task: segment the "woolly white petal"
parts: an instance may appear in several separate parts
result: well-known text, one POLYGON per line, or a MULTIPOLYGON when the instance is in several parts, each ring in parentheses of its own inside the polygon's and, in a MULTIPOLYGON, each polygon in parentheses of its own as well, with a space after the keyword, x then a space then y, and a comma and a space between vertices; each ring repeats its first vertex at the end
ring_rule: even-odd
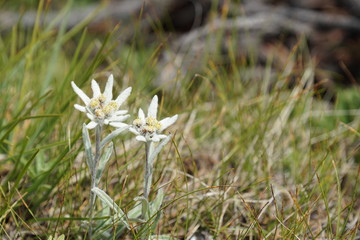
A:
POLYGON ((108 101, 112 100, 113 94, 112 96, 113 82, 113 75, 111 74, 108 79, 105 87, 104 94, 107 100, 108 101))
POLYGON ((148 116, 152 117, 156 119, 158 104, 158 99, 157 95, 155 95, 152 100, 149 106, 148 111, 148 116))
POLYGON ((91 87, 93 92, 93 96, 94 98, 98 97, 101 93, 100 88, 97 82, 93 79, 91 82, 91 87))
POLYGON ((135 128, 131 127, 130 126, 129 131, 135 134, 136 135, 140 135, 140 134, 135 128))
POLYGON ((138 136, 136 136, 136 140, 144 142, 147 142, 145 137, 144 137, 140 135, 138 136))
POLYGON ((151 141, 155 142, 159 142, 160 140, 159 136, 157 135, 155 135, 155 137, 154 135, 152 139, 151 137, 151 141))
POLYGON ((132 89, 133 88, 129 87, 123 91, 116 99, 115 101, 116 101, 119 107, 123 104, 124 101, 128 98, 131 93, 132 89))
POLYGON ((160 138, 158 139, 163 139, 167 137, 167 135, 161 134, 156 135, 160 138))
POLYGON ((76 109, 82 112, 86 112, 86 107, 82 106, 78 104, 74 104, 75 109, 76 109))
POLYGON ((129 111, 127 110, 121 110, 117 111, 113 114, 116 115, 122 115, 127 113, 129 111))
POLYGON ((142 109, 140 108, 138 114, 138 118, 143 122, 141 123, 145 123, 145 115, 142 109))
POLYGON ((71 83, 72 87, 75 92, 81 99, 85 104, 86 105, 88 105, 90 101, 90 98, 79 88, 78 88, 76 84, 72 81, 71 83))
POLYGON ((173 124, 174 124, 178 117, 178 115, 174 115, 174 116, 170 118, 170 117, 164 119, 160 121, 161 127, 159 131, 162 131, 173 124))
POLYGON ((128 126, 129 125, 121 122, 109 122, 109 125, 115 127, 119 128, 128 126))
POLYGON ((108 125, 110 121, 108 120, 110 119, 104 119, 104 124, 108 125))
POLYGON ((129 115, 124 115, 120 116, 112 116, 109 120, 113 122, 121 122, 129 118, 131 116, 129 115))
POLYGON ((95 128, 95 127, 99 124, 93 121, 90 122, 90 123, 86 125, 86 128, 91 129, 95 128))
POLYGON ((87 112, 87 116, 90 120, 94 121, 95 119, 95 118, 92 114, 88 113, 87 112))

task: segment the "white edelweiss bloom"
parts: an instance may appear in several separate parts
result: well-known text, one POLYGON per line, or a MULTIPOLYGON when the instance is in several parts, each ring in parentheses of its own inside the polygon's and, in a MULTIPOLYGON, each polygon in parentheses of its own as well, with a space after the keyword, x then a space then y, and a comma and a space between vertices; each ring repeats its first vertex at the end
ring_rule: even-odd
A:
POLYGON ((128 125, 122 122, 127 119, 131 115, 124 115, 129 111, 125 110, 119 110, 121 105, 129 96, 131 92, 132 88, 130 87, 126 88, 115 100, 111 99, 113 98, 112 90, 113 86, 113 75, 111 74, 108 79, 105 88, 104 92, 102 94, 98 83, 92 79, 91 86, 93 93, 93 97, 89 98, 74 82, 71 82, 72 87, 75 92, 81 99, 84 102, 85 106, 82 106, 75 103, 74 108, 80 111, 86 113, 87 117, 92 121, 85 126, 89 129, 95 128, 98 124, 102 125, 105 124, 110 125, 114 127, 123 127, 128 125))
POLYGON ((167 137, 167 135, 161 134, 159 133, 173 124, 174 124, 178 117, 178 114, 171 117, 168 117, 160 121, 158 121, 156 117, 157 113, 158 103, 158 98, 155 94, 149 106, 148 111, 147 118, 140 107, 138 114, 138 118, 133 121, 133 125, 129 129, 131 132, 137 135, 136 138, 138 141, 149 142, 158 142, 162 139, 167 137))

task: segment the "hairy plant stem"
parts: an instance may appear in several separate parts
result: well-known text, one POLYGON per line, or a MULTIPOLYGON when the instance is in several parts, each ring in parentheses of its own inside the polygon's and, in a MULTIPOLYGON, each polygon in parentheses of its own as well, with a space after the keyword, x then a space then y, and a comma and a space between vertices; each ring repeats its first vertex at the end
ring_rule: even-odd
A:
MULTIPOLYGON (((143 196, 148 202, 148 199, 150 191, 152 181, 153 163, 150 157, 153 151, 153 143, 151 142, 147 142, 145 143, 146 159, 145 170, 144 189, 143 196)), ((146 214, 145 210, 146 208, 144 205, 142 209, 143 209, 142 214, 144 219, 146 219, 146 214)))
POLYGON ((91 180, 90 199, 90 209, 89 232, 89 239, 91 240, 92 238, 92 228, 93 212, 96 196, 91 190, 95 187, 97 187, 96 178, 97 166, 101 155, 100 152, 101 135, 102 131, 102 125, 100 124, 96 126, 95 135, 95 147, 94 166, 92 170, 91 168, 91 180))

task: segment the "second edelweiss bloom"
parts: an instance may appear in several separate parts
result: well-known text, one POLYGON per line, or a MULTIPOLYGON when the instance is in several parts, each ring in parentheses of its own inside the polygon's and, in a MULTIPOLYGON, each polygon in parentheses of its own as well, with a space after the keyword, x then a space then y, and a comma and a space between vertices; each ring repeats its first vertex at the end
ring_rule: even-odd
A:
POLYGON ((124 115, 129 111, 125 110, 119 110, 122 103, 127 99, 131 92, 132 88, 130 87, 126 89, 114 100, 112 100, 113 96, 112 92, 113 84, 113 75, 110 75, 106 84, 104 92, 102 94, 98 83, 94 80, 92 80, 91 85, 93 93, 93 97, 91 99, 73 82, 71 82, 73 88, 75 92, 82 100, 86 104, 83 106, 76 104, 74 106, 76 109, 87 114, 88 118, 92 121, 86 127, 90 129, 95 128, 99 124, 106 124, 110 125, 114 127, 123 127, 128 125, 121 122, 127 119, 130 115, 124 115))
POLYGON ((157 113, 158 103, 158 98, 155 94, 149 106, 148 111, 147 118, 140 107, 138 114, 138 118, 133 121, 133 126, 128 129, 138 136, 135 138, 139 141, 148 142, 158 142, 167 136, 163 134, 158 134, 162 131, 173 124, 177 119, 179 115, 175 115, 171 117, 166 118, 160 121, 158 121, 156 117, 157 113))

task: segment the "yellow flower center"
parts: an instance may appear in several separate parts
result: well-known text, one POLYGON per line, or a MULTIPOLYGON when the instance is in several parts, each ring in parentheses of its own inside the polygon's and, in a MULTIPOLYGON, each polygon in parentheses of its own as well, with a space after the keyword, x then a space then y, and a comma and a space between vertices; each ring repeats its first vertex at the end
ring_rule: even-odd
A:
POLYGON ((112 107, 115 111, 119 108, 118 103, 115 101, 109 101, 111 102, 107 105, 111 107, 112 107))
POLYGON ((151 133, 151 134, 155 132, 156 132, 157 129, 153 126, 146 125, 145 127, 144 125, 143 131, 146 133, 151 133))
POLYGON ((96 109, 95 112, 96 117, 100 118, 104 118, 105 117, 105 113, 100 109, 96 109))
POLYGON ((90 108, 92 109, 96 109, 100 107, 100 101, 97 99, 93 99, 95 98, 91 99, 90 103, 89 104, 90 108))
POLYGON ((156 130, 160 130, 161 126, 160 122, 155 119, 156 118, 151 117, 147 117, 146 120, 146 125, 152 127, 156 130))
POLYGON ((147 117, 145 120, 145 124, 142 120, 138 118, 133 121, 133 125, 137 128, 137 131, 143 135, 143 136, 152 138, 155 133, 161 129, 161 125, 159 121, 152 117, 147 117))
POLYGON ((142 123, 142 121, 138 118, 133 121, 133 125, 135 125, 137 127, 141 127, 142 123))
POLYGON ((103 112, 107 115, 109 115, 113 113, 118 109, 118 105, 115 101, 111 101, 110 103, 103 108, 103 112))
POLYGON ((96 98, 92 98, 90 101, 89 105, 88 105, 91 110, 96 117, 100 119, 104 119, 105 117, 110 116, 116 111, 117 111, 119 106, 118 105, 116 101, 110 101, 107 105, 103 104, 106 102, 106 97, 102 94, 96 98))
POLYGON ((106 101, 106 97, 102 94, 98 97, 98 101, 101 103, 104 103, 106 101))

